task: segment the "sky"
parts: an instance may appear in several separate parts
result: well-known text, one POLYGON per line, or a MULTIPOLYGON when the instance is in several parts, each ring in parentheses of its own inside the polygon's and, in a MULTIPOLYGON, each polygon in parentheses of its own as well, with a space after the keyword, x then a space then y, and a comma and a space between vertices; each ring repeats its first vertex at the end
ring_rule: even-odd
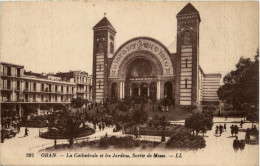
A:
MULTIPOLYGON (((2 62, 5 62, 23 65, 27 71, 40 72, 65 72, 71 70, 82 70, 92 74, 93 38, 93 32, 92 28, 104 17, 104 13, 117 31, 115 42, 116 49, 129 39, 140 36, 146 36, 154 38, 158 40, 169 49, 170 53, 176 53, 176 47, 177 23, 176 14, 189 2, 114 2, 110 1, 96 2, 87 1, 75 2, 45 2, 1 2, 1 51, 0 57, 2 62)), ((201 19, 200 28, 200 32, 199 63, 205 73, 221 73, 222 77, 230 71, 235 69, 235 65, 241 56, 253 58, 259 45, 259 7, 258 2, 225 2, 191 2, 194 7, 199 11, 201 19)))

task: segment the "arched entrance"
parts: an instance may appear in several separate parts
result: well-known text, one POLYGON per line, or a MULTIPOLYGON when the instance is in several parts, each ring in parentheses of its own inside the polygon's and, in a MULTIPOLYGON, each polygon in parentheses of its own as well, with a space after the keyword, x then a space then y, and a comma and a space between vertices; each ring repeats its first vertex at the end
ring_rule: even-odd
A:
POLYGON ((150 97, 152 101, 156 101, 157 91, 157 86, 155 82, 153 82, 152 84, 151 82, 149 89, 150 97))
POLYGON ((117 89, 117 84, 115 83, 113 83, 111 87, 111 95, 112 99, 117 99, 117 93, 118 95, 117 91, 118 87, 117 89))
POLYGON ((171 81, 170 83, 169 81, 165 83, 164 86, 164 98, 172 100, 173 87, 171 81))
POLYGON ((161 91, 162 82, 167 79, 174 77, 174 72, 170 52, 158 41, 154 39, 145 37, 139 37, 130 40, 125 43, 117 50, 115 54, 111 65, 108 79, 114 82, 116 80, 118 83, 118 95, 120 99, 137 96, 148 97, 153 100, 160 100, 164 98, 161 91))

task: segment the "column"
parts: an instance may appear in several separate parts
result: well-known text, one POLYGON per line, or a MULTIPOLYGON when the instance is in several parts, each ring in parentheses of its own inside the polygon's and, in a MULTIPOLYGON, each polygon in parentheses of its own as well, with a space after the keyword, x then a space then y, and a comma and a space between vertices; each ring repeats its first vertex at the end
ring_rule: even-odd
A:
POLYGON ((138 96, 140 96, 141 91, 140 90, 140 86, 138 86, 138 96))
POLYGON ((148 85, 147 89, 148 87, 148 98, 150 95, 150 87, 148 85))
POLYGON ((130 98, 132 95, 132 87, 130 87, 130 98))
POLYGON ((157 84, 157 100, 160 100, 160 81, 158 81, 157 84))
POLYGON ((125 96, 125 82, 123 80, 122 85, 122 93, 123 95, 122 97, 124 100, 125 96))
POLYGON ((124 88, 125 88, 124 81, 123 81, 121 82, 120 83, 120 89, 119 87, 120 91, 120 99, 123 99, 125 95, 124 88))
POLYGON ((121 100, 122 98, 122 82, 120 82, 119 90, 119 94, 121 100))

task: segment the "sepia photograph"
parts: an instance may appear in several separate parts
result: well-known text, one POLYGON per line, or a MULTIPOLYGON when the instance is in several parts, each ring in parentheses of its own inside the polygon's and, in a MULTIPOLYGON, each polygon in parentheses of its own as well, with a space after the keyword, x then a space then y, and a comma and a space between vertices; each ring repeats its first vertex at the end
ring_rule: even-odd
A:
POLYGON ((259 1, 253 1, 94 1, 0 1, 1 26, 0 45, 1 80, 0 105, 1 124, 0 165, 51 165, 138 165, 229 166, 259 166, 259 1))

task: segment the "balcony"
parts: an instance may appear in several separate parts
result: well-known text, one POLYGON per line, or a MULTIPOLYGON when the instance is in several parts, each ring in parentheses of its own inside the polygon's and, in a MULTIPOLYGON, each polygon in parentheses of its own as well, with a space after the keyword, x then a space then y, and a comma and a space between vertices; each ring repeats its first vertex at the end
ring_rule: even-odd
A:
POLYGON ((21 78, 21 74, 12 74, 8 73, 10 74, 5 73, 5 74, 2 72, 0 73, 1 77, 10 77, 8 78, 13 77, 18 78, 16 77, 21 78))
POLYGON ((77 93, 87 93, 83 90, 77 90, 77 93))
POLYGON ((85 85, 87 83, 83 82, 78 82, 75 84, 81 85, 85 85))
POLYGON ((41 91, 37 91, 36 89, 30 90, 26 88, 25 90, 24 88, 24 93, 41 93, 41 91))
POLYGON ((8 87, 2 87, 1 90, 6 91, 12 91, 13 90, 11 86, 6 86, 8 87))

